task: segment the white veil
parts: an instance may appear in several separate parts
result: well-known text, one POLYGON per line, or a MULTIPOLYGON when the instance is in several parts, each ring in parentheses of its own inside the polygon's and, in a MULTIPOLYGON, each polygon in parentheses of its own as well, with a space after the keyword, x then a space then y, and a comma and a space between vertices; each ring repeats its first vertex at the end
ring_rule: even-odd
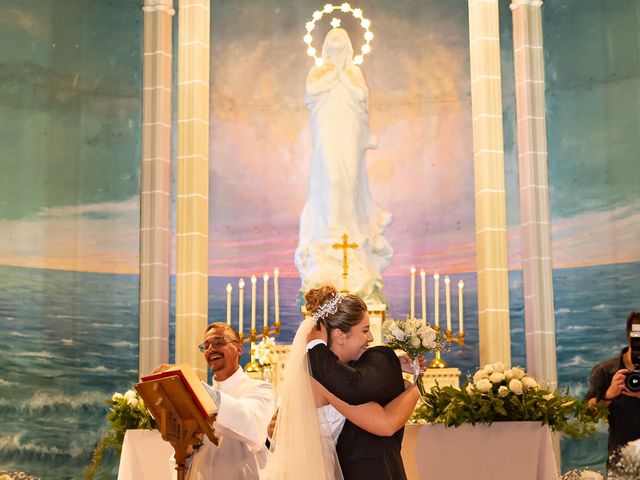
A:
POLYGON ((314 319, 307 317, 298 327, 285 368, 283 386, 279 395, 280 403, 271 456, 260 479, 275 480, 343 480, 331 434, 324 435, 320 425, 319 411, 316 405, 307 354, 307 336, 316 323, 314 319))

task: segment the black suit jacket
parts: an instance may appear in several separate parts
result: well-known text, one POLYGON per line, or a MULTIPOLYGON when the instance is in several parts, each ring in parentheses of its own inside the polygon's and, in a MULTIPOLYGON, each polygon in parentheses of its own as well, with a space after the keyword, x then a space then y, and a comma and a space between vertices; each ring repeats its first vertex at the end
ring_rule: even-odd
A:
MULTIPOLYGON (((333 394, 350 404, 359 404, 374 401, 384 406, 404 391, 404 384, 400 362, 393 350, 384 346, 371 347, 355 362, 344 364, 325 344, 318 344, 308 351, 313 376, 333 394)), ((367 432, 347 420, 336 444, 337 453, 345 480, 405 480, 406 476, 401 456, 401 446, 404 427, 389 437, 381 437, 367 432)))

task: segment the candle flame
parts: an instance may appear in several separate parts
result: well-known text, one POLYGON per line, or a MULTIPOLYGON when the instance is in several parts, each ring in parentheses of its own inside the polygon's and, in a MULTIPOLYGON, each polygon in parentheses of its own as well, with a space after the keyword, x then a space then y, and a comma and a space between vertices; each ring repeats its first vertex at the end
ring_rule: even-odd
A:
POLYGON ((445 276, 445 280, 444 278, 445 284, 449 284, 450 283, 450 279, 449 276, 445 276))
POLYGON ((243 289, 245 285, 245 283, 243 279, 240 279, 238 284, 240 289, 243 289))
POLYGON ((252 275, 251 278, 251 283, 254 284, 257 282, 257 278, 256 275, 252 275))
POLYGON ((458 286, 461 290, 464 286, 464 283, 461 279, 458 283, 458 286))
POLYGON ((425 270, 423 269, 421 269, 420 273, 421 277, 424 277, 426 274, 425 270))
POLYGON ((270 277, 268 273, 265 272, 263 276, 263 279, 265 282, 269 280, 270 277))
POLYGON ((232 291, 232 285, 229 283, 227 283, 226 288, 227 293, 231 293, 232 291))
POLYGON ((280 272, 278 267, 277 266, 274 270, 274 276, 277 277, 278 277, 280 272))

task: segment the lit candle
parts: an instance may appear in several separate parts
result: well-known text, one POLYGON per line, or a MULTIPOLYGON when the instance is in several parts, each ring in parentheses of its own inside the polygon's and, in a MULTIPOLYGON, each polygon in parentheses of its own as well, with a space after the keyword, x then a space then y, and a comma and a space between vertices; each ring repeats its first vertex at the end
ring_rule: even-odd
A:
POLYGON ((462 334, 464 333, 463 324, 463 293, 464 283, 461 279, 458 283, 458 291, 459 313, 459 333, 462 334))
POLYGON ((434 325, 439 327, 439 280, 440 276, 436 273, 434 276, 434 325))
POLYGON ((251 329, 255 331, 256 325, 256 288, 257 278, 254 274, 251 277, 251 329))
POLYGON ((450 296, 450 278, 447 276, 445 276, 445 286, 446 318, 446 329, 451 331, 451 319, 450 296))
POLYGON ((231 301, 232 287, 230 283, 227 283, 226 287, 227 297, 227 316, 226 321, 227 325, 231 325, 231 301))
POLYGON ((420 273, 421 279, 421 289, 422 311, 422 319, 425 323, 427 321, 426 304, 426 273, 424 269, 421 269, 420 273))
POLYGON ((415 318, 415 274, 416 270, 414 266, 412 266, 410 272, 411 270, 410 285, 410 318, 415 318))
POLYGON ((242 336, 243 328, 243 300, 245 281, 241 278, 238 283, 239 289, 239 313, 238 311, 239 318, 238 331, 242 336))
POLYGON ((279 323, 280 318, 279 317, 279 286, 278 282, 279 274, 279 269, 276 267, 274 270, 274 305, 275 319, 275 323, 279 323))
POLYGON ((263 326, 268 326, 268 285, 269 275, 266 273, 264 273, 263 278, 264 283, 263 294, 263 326))

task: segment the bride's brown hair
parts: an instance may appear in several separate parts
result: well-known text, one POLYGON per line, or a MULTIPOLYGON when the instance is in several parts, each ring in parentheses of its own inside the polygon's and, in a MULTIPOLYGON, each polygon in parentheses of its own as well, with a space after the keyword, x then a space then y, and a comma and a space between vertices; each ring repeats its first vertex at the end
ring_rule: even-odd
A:
MULTIPOLYGON (((348 333, 351 328, 359 323, 368 309, 364 301, 356 295, 350 294, 345 294, 343 299, 337 305, 337 312, 327 315, 318 321, 318 329, 320 321, 326 327, 329 341, 331 338, 331 331, 337 328, 346 333, 348 333)), ((309 290, 305 296, 307 314, 312 315, 323 305, 331 300, 339 293, 335 287, 327 285, 314 289, 309 290)))

